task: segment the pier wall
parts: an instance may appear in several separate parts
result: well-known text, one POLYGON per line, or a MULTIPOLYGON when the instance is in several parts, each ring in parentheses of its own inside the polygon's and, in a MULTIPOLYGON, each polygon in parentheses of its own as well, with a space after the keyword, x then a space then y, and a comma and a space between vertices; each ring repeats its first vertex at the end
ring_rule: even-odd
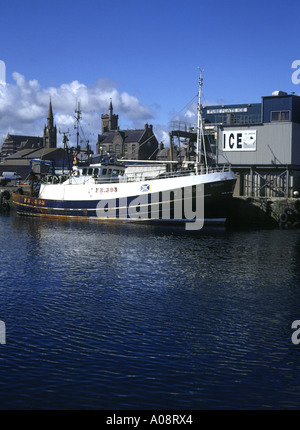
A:
POLYGON ((300 198, 274 198, 260 197, 245 197, 239 196, 237 197, 233 197, 232 203, 228 214, 227 225, 230 228, 300 228, 300 198))
POLYGON ((0 187, 0 214, 7 213, 11 210, 12 206, 12 201, 11 196, 12 198, 12 192, 13 192, 19 187, 13 186, 9 187, 5 186, 7 187, 0 187))

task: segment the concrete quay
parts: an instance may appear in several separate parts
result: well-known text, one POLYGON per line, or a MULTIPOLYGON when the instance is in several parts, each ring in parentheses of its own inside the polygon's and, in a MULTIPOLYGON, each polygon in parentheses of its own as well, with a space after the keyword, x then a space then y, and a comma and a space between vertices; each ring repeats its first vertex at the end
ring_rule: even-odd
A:
POLYGON ((19 186, 6 186, 4 187, 0 187, 0 213, 8 213, 12 207, 12 203, 11 199, 12 193, 13 192, 19 188, 19 186))
POLYGON ((300 198, 293 198, 257 197, 243 197, 239 196, 233 198, 226 223, 227 227, 234 229, 235 228, 241 229, 248 228, 300 228, 300 198))

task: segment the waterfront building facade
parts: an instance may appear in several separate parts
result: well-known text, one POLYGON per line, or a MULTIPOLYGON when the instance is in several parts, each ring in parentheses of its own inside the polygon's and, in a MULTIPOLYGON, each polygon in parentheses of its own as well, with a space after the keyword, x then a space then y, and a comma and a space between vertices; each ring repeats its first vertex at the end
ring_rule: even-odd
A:
POLYGON ((216 145, 215 155, 217 164, 222 165, 230 165, 238 178, 235 193, 244 196, 275 197, 292 197, 300 195, 300 97, 280 91, 276 91, 270 96, 263 97, 260 104, 249 104, 221 106, 209 106, 203 109, 203 116, 206 120, 205 129, 207 134, 213 132, 216 145))

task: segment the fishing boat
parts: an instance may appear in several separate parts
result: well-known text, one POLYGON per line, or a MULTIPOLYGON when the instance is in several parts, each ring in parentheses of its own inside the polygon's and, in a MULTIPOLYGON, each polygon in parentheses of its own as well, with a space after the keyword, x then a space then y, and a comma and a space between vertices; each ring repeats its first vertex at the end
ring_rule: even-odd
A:
POLYGON ((234 173, 229 169, 212 167, 199 163, 199 154, 204 152, 202 147, 203 133, 201 113, 201 99, 202 77, 200 74, 197 126, 197 142, 196 161, 193 168, 161 172, 151 176, 148 168, 136 175, 129 174, 128 169, 123 163, 110 154, 103 154, 97 163, 84 166, 75 165, 70 173, 61 175, 49 174, 39 180, 32 173, 29 191, 20 190, 12 194, 12 200, 18 214, 22 215, 85 219, 86 218, 102 221, 113 220, 139 222, 185 224, 186 230, 200 230, 204 225, 213 224, 225 224, 227 213, 231 201, 236 180, 234 173))

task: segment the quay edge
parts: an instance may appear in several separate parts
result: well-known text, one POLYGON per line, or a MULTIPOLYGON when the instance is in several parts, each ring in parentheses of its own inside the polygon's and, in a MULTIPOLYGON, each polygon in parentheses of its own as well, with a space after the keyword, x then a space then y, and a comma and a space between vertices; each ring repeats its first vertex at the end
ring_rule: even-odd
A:
POLYGON ((300 198, 266 197, 249 197, 235 196, 232 200, 226 223, 226 226, 231 229, 262 228, 285 228, 300 228, 300 198))
POLYGON ((13 207, 12 200, 12 192, 16 191, 19 187, 17 186, 9 186, 11 187, 5 186, 7 187, 0 187, 0 214, 4 214, 10 212, 10 211, 13 207))

